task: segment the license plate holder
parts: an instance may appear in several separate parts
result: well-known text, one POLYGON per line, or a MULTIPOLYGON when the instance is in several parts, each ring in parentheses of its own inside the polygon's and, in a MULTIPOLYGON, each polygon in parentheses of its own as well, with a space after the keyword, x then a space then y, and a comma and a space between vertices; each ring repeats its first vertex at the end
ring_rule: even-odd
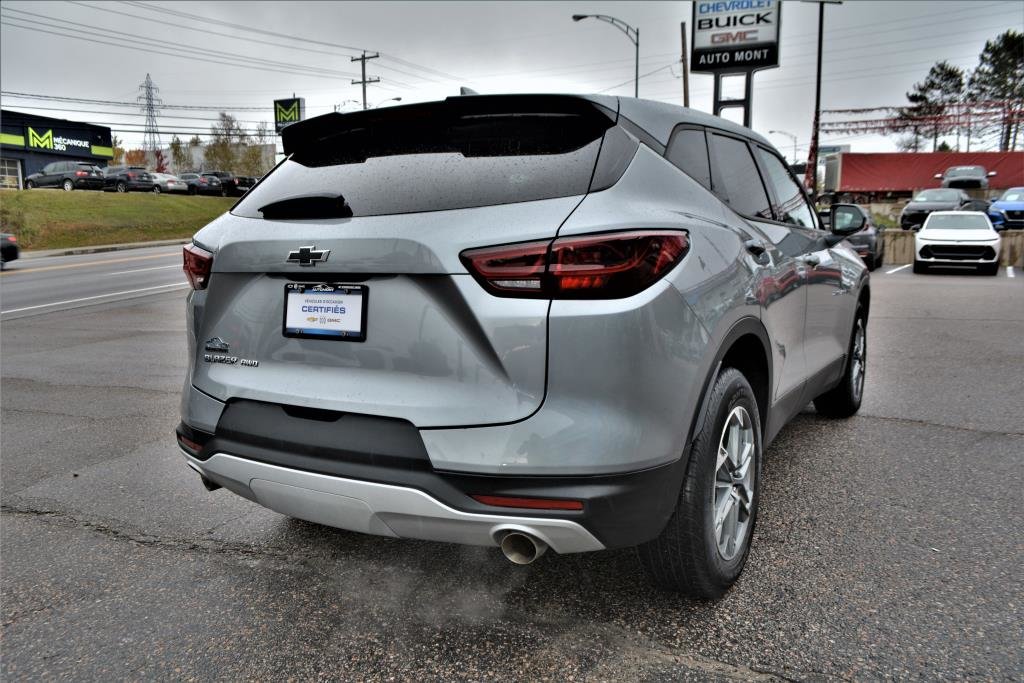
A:
POLYGON ((283 333, 284 337, 356 342, 366 341, 368 287, 362 285, 335 283, 287 283, 285 287, 283 333))

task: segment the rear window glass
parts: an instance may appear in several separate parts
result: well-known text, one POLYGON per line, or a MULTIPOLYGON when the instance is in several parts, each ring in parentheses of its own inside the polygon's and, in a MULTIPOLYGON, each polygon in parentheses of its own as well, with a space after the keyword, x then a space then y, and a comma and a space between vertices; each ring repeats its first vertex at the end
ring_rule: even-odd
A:
POLYGON ((420 116, 377 121, 369 125, 342 128, 346 121, 339 121, 339 130, 302 147, 247 194, 232 211, 238 215, 257 218, 302 219, 381 215, 445 210, 504 204, 586 194, 590 184, 604 133, 612 122, 572 113, 492 113, 455 115, 441 111, 420 116))

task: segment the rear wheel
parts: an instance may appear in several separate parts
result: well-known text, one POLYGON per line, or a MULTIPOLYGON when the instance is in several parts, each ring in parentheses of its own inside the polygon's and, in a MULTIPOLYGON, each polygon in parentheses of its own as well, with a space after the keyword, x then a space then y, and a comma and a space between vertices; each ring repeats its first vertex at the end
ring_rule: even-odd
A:
POLYGON ((864 384, 866 373, 866 324, 862 307, 858 306, 848 352, 848 358, 842 379, 836 387, 814 399, 814 405, 819 413, 830 417, 843 418, 850 417, 858 411, 862 401, 864 384))
POLYGON ((155 194, 160 194, 162 191, 161 187, 158 185, 154 185, 152 191, 155 194))
POLYGON ((195 195, 197 194, 197 190, 195 186, 190 185, 188 188, 188 194, 191 195, 195 195))
POLYGON ((117 193, 125 193, 128 189, 126 183, 122 182, 118 182, 115 187, 117 193))
POLYGON ((30 180, 26 180, 25 184, 25 188, 26 190, 33 189, 37 186, 36 185, 34 181, 30 180))
POLYGON ((75 189, 73 181, 69 179, 64 179, 61 186, 64 191, 71 191, 75 189))
POLYGON ((638 548, 638 555, 651 580, 662 587, 700 598, 719 598, 736 581, 746 561, 757 514, 761 459, 761 429, 755 396, 746 378, 737 369, 725 368, 713 385, 704 427, 694 442, 687 471, 674 514, 658 537, 638 548))

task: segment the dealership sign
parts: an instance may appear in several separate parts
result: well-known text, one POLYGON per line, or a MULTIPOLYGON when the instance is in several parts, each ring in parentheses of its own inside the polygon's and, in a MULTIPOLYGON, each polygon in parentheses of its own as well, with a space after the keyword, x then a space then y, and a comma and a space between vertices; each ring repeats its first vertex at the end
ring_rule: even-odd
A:
POLYGON ((733 72, 738 73, 778 66, 778 43, 781 12, 779 0, 696 0, 693 4, 693 29, 690 68, 692 72, 719 73, 733 72))
POLYGON ((292 99, 274 100, 274 110, 275 130, 279 132, 288 125, 303 120, 305 115, 305 102, 304 98, 290 98, 292 99))
POLYGON ((20 148, 35 152, 61 154, 73 157, 98 157, 109 158, 113 156, 109 129, 62 128, 39 125, 16 125, 5 120, 0 138, 0 143, 6 147, 20 148))

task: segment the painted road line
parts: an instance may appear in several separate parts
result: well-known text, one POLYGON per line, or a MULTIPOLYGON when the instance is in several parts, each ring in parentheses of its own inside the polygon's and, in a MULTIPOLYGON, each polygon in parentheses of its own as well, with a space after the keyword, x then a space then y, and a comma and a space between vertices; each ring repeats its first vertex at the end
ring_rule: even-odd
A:
POLYGON ((157 290, 172 288, 180 288, 189 287, 188 283, 173 283, 170 284, 125 291, 109 293, 63 301, 1 311, 0 313, 5 314, 14 313, 43 308, 78 303, 93 300, 128 295, 157 290))
POLYGON ((9 270, 2 273, 3 276, 15 275, 21 273, 32 273, 55 270, 101 266, 109 264, 119 263, 143 260, 149 260, 161 258, 181 258, 181 252, 177 251, 167 254, 162 254, 141 256, 127 257, 87 262, 30 268, 19 268, 15 270, 9 270))
POLYGON ((911 266, 913 264, 908 264, 886 271, 886 274, 892 274, 896 272, 900 271, 911 266))
POLYGON ((181 269, 183 265, 175 263, 171 265, 154 267, 137 269, 107 273, 106 275, 110 276, 157 270, 174 268, 181 269))
POLYGON ((1012 278, 1016 277, 1015 276, 1014 270, 1013 266, 1007 266, 1007 277, 1012 278))

